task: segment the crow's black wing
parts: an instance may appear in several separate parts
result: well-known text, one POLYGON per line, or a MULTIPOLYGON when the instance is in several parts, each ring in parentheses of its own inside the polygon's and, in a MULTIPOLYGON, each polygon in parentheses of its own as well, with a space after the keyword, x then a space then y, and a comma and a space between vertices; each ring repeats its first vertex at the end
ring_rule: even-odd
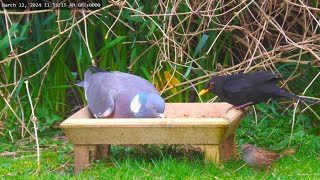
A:
POLYGON ((224 91, 230 93, 238 93, 243 91, 247 91, 249 89, 262 84, 267 83, 273 82, 277 80, 278 80, 277 75, 272 73, 271 71, 260 71, 251 73, 243 74, 239 74, 231 75, 230 78, 228 78, 224 85, 224 91))

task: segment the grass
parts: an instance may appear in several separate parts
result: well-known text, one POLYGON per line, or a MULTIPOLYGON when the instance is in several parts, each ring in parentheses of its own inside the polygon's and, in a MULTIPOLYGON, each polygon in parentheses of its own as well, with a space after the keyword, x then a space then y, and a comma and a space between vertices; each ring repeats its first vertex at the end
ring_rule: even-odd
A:
POLYGON ((34 179, 39 177, 42 179, 93 179, 201 179, 273 179, 277 178, 282 179, 316 179, 320 178, 320 168, 319 164, 320 156, 320 136, 316 133, 312 133, 315 127, 310 124, 311 120, 309 114, 297 112, 295 125, 291 135, 292 115, 293 111, 289 109, 282 113, 275 111, 274 107, 280 105, 274 100, 271 105, 262 103, 256 106, 256 110, 263 113, 258 114, 257 122, 253 113, 249 111, 237 130, 238 158, 227 162, 223 162, 218 166, 204 162, 204 154, 197 149, 191 146, 183 145, 141 145, 142 151, 132 147, 112 146, 111 151, 111 158, 107 160, 97 161, 93 162, 90 169, 84 171, 75 177, 73 174, 73 145, 69 143, 60 130, 50 130, 42 131, 39 135, 39 146, 41 150, 41 166, 40 171, 37 171, 37 162, 35 142, 27 138, 12 143, 7 140, 0 140, 0 178, 34 179), (294 155, 286 156, 273 163, 269 171, 263 170, 256 170, 249 167, 241 160, 240 146, 245 143, 252 143, 259 147, 277 152, 288 149, 288 144, 291 143, 290 148, 295 149, 296 153, 294 155))
MULTIPOLYGON (((320 177, 320 169, 319 162, 320 158, 319 147, 314 145, 320 143, 320 137, 316 136, 306 138, 304 144, 296 148, 296 153, 292 156, 285 156, 274 163, 268 173, 264 170, 255 170, 247 166, 240 158, 222 163, 218 166, 205 163, 203 154, 190 146, 178 145, 169 146, 163 145, 158 146, 154 145, 145 145, 141 146, 147 151, 143 152, 132 147, 112 146, 112 156, 109 160, 94 161, 90 169, 83 171, 77 176, 73 176, 73 145, 61 136, 46 137, 41 138, 40 144, 41 152, 41 170, 36 175, 37 168, 35 143, 28 140, 20 141, 14 144, 7 142, 2 142, 0 147, 0 178, 14 178, 23 179, 28 178, 32 179, 40 177, 42 179, 70 179, 74 178, 87 179, 97 178, 98 179, 201 179, 265 179, 263 178, 271 179, 275 178, 288 179, 316 179, 320 177)), ((239 144, 246 139, 238 139, 239 144)), ((242 133, 239 128, 237 134, 242 133)))

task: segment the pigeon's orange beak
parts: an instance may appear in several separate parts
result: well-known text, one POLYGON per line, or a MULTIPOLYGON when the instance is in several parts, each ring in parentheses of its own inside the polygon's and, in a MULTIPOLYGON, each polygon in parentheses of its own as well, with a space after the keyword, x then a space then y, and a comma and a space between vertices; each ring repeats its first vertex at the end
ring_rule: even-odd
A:
POLYGON ((208 89, 204 89, 201 91, 200 92, 198 95, 201 96, 205 94, 210 90, 208 89))

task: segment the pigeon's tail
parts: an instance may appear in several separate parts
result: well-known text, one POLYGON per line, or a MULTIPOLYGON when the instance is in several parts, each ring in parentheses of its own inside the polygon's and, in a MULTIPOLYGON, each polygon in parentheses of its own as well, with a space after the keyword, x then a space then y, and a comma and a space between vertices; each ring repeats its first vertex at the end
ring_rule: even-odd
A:
POLYGON ((279 92, 279 95, 282 96, 289 98, 297 99, 311 104, 317 104, 317 102, 312 101, 302 97, 300 97, 294 94, 289 93, 281 89, 279 92))
POLYGON ((101 69, 98 67, 94 66, 90 66, 89 69, 90 69, 96 73, 99 72, 106 72, 106 71, 101 69))
POLYGON ((89 80, 92 74, 92 72, 94 73, 103 72, 107 72, 97 67, 93 66, 90 67, 86 70, 86 71, 84 75, 84 81, 78 81, 70 83, 78 86, 83 87, 84 87, 85 82, 84 84, 84 82, 88 80, 88 78, 89 80))
POLYGON ((99 68, 94 66, 90 66, 86 71, 84 75, 84 79, 86 80, 90 78, 93 73, 105 72, 107 72, 99 68))

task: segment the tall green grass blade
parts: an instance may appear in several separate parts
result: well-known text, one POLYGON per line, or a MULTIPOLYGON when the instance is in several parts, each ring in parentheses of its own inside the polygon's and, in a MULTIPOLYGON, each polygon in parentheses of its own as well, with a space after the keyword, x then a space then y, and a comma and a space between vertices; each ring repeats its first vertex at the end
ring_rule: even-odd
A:
MULTIPOLYGON (((203 47, 207 41, 209 37, 208 35, 204 34, 203 35, 199 43, 196 48, 194 53, 193 58, 197 57, 196 56, 200 51, 203 47)), ((183 77, 183 79, 186 79, 189 74, 190 74, 192 67, 193 62, 190 62, 187 70, 183 77)))
POLYGON ((27 31, 31 25, 31 22, 27 22, 22 26, 22 30, 21 28, 19 35, 20 37, 24 36, 27 31))
POLYGON ((95 58, 100 55, 107 49, 114 46, 116 44, 121 43, 129 36, 119 36, 119 37, 113 40, 109 43, 106 45, 95 54, 94 57, 95 58))
POLYGON ((23 76, 19 82, 19 83, 15 91, 12 96, 12 100, 16 100, 15 99, 19 94, 22 87, 26 78, 26 76, 23 76))
POLYGON ((192 67, 193 62, 190 62, 187 70, 183 77, 183 79, 186 79, 189 74, 190 74, 192 67))
POLYGON ((128 16, 127 19, 130 20, 134 21, 135 22, 140 22, 140 23, 145 21, 140 17, 134 16, 128 16))
POLYGON ((147 37, 150 37, 154 32, 156 28, 156 27, 155 23, 151 21, 151 27, 149 33, 148 32, 147 37))
POLYGON ((43 26, 49 25, 48 24, 53 22, 53 20, 54 22, 56 17, 57 17, 57 14, 53 14, 50 16, 40 24, 43 26))
POLYGON ((143 6, 138 7, 136 10, 139 12, 134 11, 136 12, 134 12, 135 15, 139 15, 141 13, 138 13, 142 11, 141 10, 145 7, 143 6))
POLYGON ((140 68, 147 79, 148 81, 152 82, 152 79, 147 69, 143 66, 140 67, 140 68))
POLYGON ((18 27, 19 23, 15 22, 17 23, 14 23, 10 26, 9 31, 9 35, 8 37, 8 31, 2 40, 0 42, 0 51, 1 51, 6 48, 9 47, 9 37, 10 36, 12 40, 13 35, 18 32, 18 27))
POLYGON ((138 33, 143 32, 144 28, 145 29, 149 22, 149 20, 147 20, 143 22, 141 26, 140 25, 138 32, 140 32, 138 33))
POLYGON ((43 89, 61 89, 72 88, 75 86, 73 85, 57 85, 53 86, 46 87, 43 89))
POLYGON ((135 46, 131 51, 130 63, 132 63, 135 58, 137 57, 137 51, 135 46))
POLYGON ((197 57, 196 56, 200 51, 206 43, 209 37, 208 35, 204 34, 203 35, 199 43, 196 48, 194 53, 193 58, 197 57))
MULTIPOLYGON (((21 42, 22 41, 28 39, 25 37, 18 37, 11 40, 11 45, 15 45, 21 42)), ((5 45, 0 47, 0 51, 1 51, 9 47, 10 46, 9 41, 5 44, 5 45)))
POLYGON ((126 70, 123 64, 124 64, 119 55, 118 50, 117 52, 116 47, 112 47, 111 50, 112 48, 112 52, 115 59, 116 59, 117 65, 119 67, 120 71, 126 71, 126 70))

